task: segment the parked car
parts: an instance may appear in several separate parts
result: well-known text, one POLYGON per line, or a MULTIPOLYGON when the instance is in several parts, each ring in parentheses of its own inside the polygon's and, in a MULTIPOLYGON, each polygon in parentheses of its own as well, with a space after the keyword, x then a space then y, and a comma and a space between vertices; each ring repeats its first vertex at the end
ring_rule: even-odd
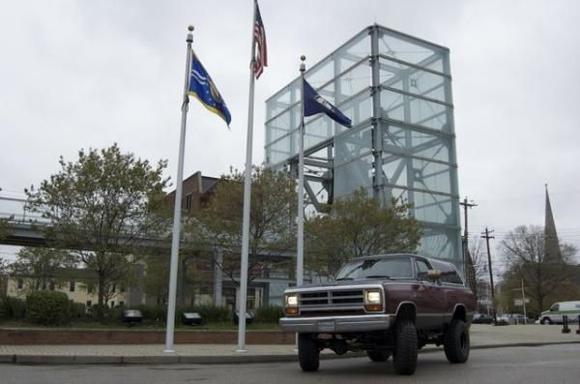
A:
POLYGON ((472 323, 477 324, 493 324, 493 317, 489 315, 482 313, 475 313, 473 317, 472 323))
POLYGON ((284 291, 284 317, 279 321, 283 330, 298 333, 298 361, 303 371, 315 371, 319 369, 319 355, 321 350, 330 349, 340 355, 353 351, 364 351, 371 360, 377 362, 386 361, 392 354, 394 369, 399 374, 413 374, 416 368, 418 350, 427 344, 442 345, 448 361, 452 363, 463 363, 467 361, 470 349, 469 328, 477 302, 470 289, 466 287, 453 264, 412 254, 396 254, 365 257, 356 259, 343 266, 335 282, 319 285, 301 286, 284 291))
POLYGON ((578 322, 578 316, 580 316, 580 301, 566 301, 562 302, 557 302, 552 305, 549 310, 543 311, 540 316, 538 320, 539 324, 546 324, 563 323, 563 316, 567 314, 569 323, 578 322))
POLYGON ((498 325, 510 325, 529 324, 533 322, 528 318, 527 318, 522 314, 517 314, 506 313, 508 314, 504 314, 497 316, 497 319, 498 325))

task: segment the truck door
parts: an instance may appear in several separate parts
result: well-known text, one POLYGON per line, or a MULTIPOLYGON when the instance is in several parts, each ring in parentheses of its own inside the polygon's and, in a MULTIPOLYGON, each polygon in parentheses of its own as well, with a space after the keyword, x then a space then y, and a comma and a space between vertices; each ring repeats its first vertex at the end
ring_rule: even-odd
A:
POLYGON ((426 260, 416 257, 415 262, 418 284, 416 295, 417 311, 417 318, 418 326, 422 328, 437 328, 442 324, 446 309, 446 305, 445 294, 442 289, 440 282, 431 280, 428 276, 428 271, 433 268, 426 260))

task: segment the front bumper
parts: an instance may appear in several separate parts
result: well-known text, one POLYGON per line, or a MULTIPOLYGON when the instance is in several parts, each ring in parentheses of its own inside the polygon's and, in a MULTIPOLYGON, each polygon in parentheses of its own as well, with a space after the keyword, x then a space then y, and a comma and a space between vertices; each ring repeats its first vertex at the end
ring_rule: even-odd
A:
POLYGON ((348 316, 335 316, 313 317, 285 317, 280 319, 280 326, 285 331, 304 333, 330 333, 353 332, 361 332, 381 330, 385 330, 389 328, 394 320, 394 315, 384 314, 368 314, 370 315, 348 316))

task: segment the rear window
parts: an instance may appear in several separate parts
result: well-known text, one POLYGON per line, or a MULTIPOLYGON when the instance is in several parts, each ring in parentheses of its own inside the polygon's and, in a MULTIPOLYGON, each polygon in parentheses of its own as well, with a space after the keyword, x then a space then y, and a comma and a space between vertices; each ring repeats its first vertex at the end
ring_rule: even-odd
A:
POLYGON ((412 278, 412 268, 410 258, 379 258, 377 259, 368 259, 353 261, 345 265, 337 275, 337 280, 356 280, 377 278, 390 279, 405 279, 412 278))

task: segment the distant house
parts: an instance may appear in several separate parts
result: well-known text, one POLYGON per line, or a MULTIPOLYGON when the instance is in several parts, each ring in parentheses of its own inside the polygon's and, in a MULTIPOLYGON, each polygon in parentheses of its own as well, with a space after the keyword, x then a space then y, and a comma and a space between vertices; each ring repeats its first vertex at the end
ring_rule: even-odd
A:
MULTIPOLYGON (((97 287, 97 281, 96 276, 92 272, 82 268, 69 268, 60 270, 56 276, 46 279, 44 283, 39 283, 38 278, 32 276, 20 275, 11 275, 6 280, 6 295, 10 297, 17 298, 25 300, 27 295, 36 290, 48 290, 62 292, 66 294, 70 300, 76 303, 84 304, 88 309, 94 305, 98 304, 97 287)), ((144 303, 144 296, 139 288, 120 286, 113 289, 113 295, 106 305, 112 308, 120 306, 132 306, 144 303)))

